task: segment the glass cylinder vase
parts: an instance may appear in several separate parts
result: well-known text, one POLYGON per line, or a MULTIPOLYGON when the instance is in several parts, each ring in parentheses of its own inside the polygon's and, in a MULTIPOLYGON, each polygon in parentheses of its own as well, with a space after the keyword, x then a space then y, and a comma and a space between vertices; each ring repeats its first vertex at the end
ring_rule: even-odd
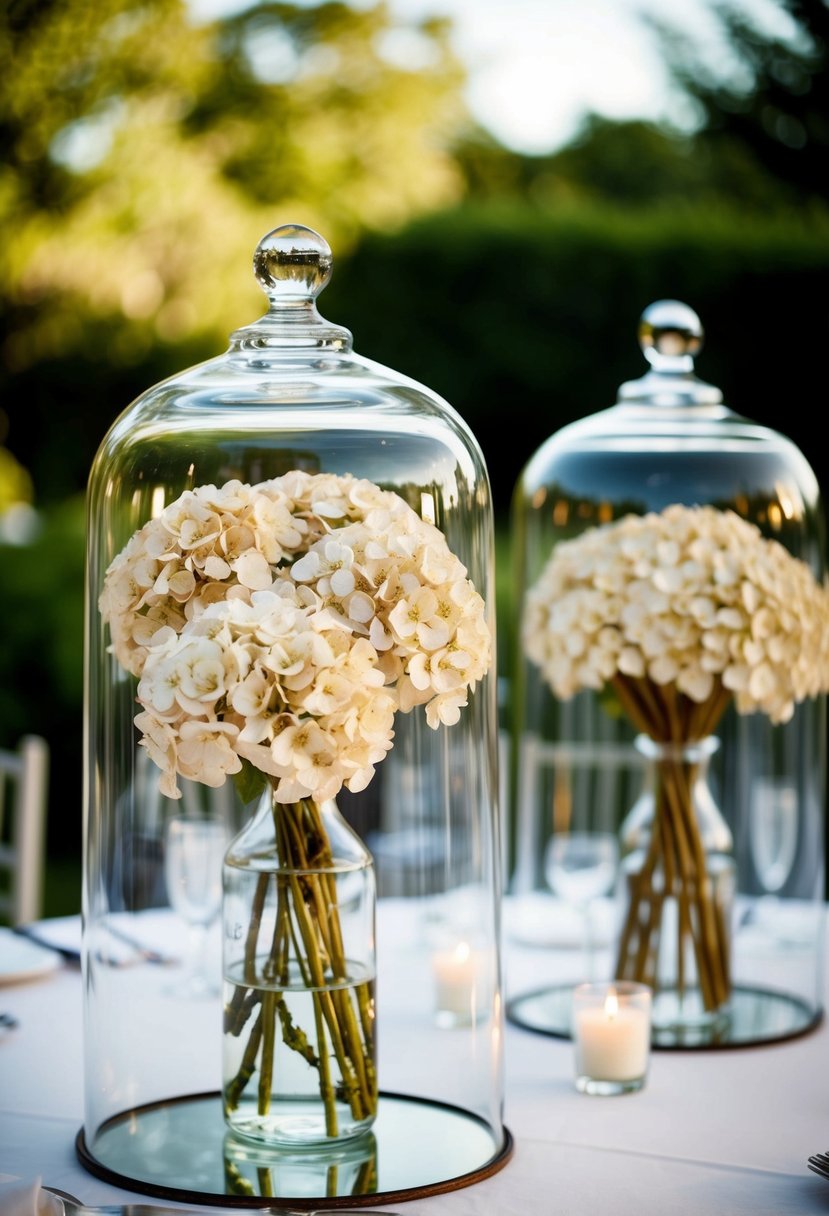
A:
POLYGON ((696 1036, 716 1033, 727 1017, 731 990, 731 946, 735 880, 732 834, 712 795, 709 780, 709 761, 720 745, 715 736, 687 742, 660 741, 640 734, 634 744, 649 764, 647 785, 620 828, 624 909, 615 967, 616 978, 647 984, 653 991, 652 1022, 655 1029, 696 1036))
POLYGON ((238 1135, 261 1142, 298 1146, 330 1143, 356 1136, 371 1128, 377 1113, 375 1030, 375 878, 371 855, 340 814, 334 800, 281 803, 269 788, 256 815, 228 848, 223 869, 224 987, 223 1111, 229 1128, 238 1135))

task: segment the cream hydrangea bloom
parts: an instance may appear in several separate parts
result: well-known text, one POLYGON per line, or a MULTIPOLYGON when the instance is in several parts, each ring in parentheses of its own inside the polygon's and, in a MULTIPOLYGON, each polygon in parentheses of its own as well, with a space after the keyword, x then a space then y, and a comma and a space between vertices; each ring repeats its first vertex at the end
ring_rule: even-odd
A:
POLYGON ((558 544, 534 587, 528 593, 522 625, 524 649, 559 698, 567 699, 583 688, 598 690, 618 675, 647 679, 660 686, 670 685, 699 704, 710 698, 717 680, 732 693, 738 713, 764 712, 776 724, 790 719, 798 702, 829 690, 829 589, 817 581, 807 563, 791 555, 779 542, 765 538, 756 526, 729 510, 674 504, 657 514, 631 515, 558 544))
POLYGON ((138 679, 140 740, 162 772, 161 787, 168 796, 179 797, 176 773, 210 785, 220 785, 247 760, 271 778, 279 801, 332 798, 344 784, 351 791, 363 789, 392 745, 394 713, 423 705, 430 727, 456 723, 469 694, 491 666, 492 644, 484 603, 440 531, 419 517, 397 494, 355 477, 297 471, 253 486, 236 481, 186 492, 133 536, 106 572, 99 605, 117 660, 138 679))

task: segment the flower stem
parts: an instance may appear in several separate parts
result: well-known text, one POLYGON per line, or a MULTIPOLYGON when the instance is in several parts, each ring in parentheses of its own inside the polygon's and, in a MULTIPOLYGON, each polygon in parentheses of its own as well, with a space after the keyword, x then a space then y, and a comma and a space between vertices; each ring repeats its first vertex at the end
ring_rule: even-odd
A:
POLYGON ((377 1097, 373 1040, 373 1013, 369 989, 363 984, 356 986, 357 1006, 347 985, 349 979, 330 844, 319 806, 309 799, 292 804, 271 803, 279 868, 273 875, 277 890, 277 913, 262 976, 276 987, 257 992, 257 946, 266 903, 269 873, 258 876, 244 951, 244 976, 250 988, 240 987, 225 1010, 225 1028, 238 1036, 258 1002, 262 1006, 250 1036, 239 1071, 226 1090, 226 1104, 231 1110, 239 1100, 259 1058, 258 1115, 268 1114, 274 1086, 276 1019, 280 1018, 282 1041, 318 1071, 320 1096, 324 1107, 326 1135, 334 1139, 339 1133, 337 1098, 347 1101, 355 1119, 364 1120, 376 1113, 377 1097), (303 985, 311 991, 317 1055, 302 1028, 294 1024, 282 991, 292 984, 291 967, 296 969, 303 985), (330 1059, 336 1059, 339 1076, 335 1083, 330 1059))
POLYGON ((275 1022, 275 1012, 276 994, 270 990, 262 996, 262 1045, 258 1091, 258 1111, 260 1115, 265 1115, 269 1111, 272 1087, 274 1056, 275 1022))
POLYGON ((231 1110, 237 1107, 242 1094, 256 1067, 256 1060, 262 1035, 262 1013, 261 1008, 246 1046, 241 1065, 232 1082, 225 1089, 225 1104, 231 1110))
POLYGON ((699 741, 714 730, 732 696, 718 682, 707 701, 696 704, 670 686, 657 686, 649 680, 616 675, 612 683, 622 705, 635 728, 658 743, 673 744, 676 751, 656 761, 655 815, 646 855, 639 870, 628 875, 629 903, 618 947, 616 976, 659 986, 657 970, 664 899, 674 897, 677 905, 677 988, 681 998, 687 989, 686 948, 692 946, 701 997, 706 1011, 718 1008, 728 997, 730 991, 728 935, 710 873, 692 796, 699 766, 683 757, 681 750, 685 744, 699 741))

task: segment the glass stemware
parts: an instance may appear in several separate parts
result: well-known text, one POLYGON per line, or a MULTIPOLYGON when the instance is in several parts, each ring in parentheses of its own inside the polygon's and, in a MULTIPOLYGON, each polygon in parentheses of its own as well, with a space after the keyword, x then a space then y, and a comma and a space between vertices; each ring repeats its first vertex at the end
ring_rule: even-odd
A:
POLYGON ((797 844, 797 800, 795 788, 788 782, 762 778, 755 785, 751 824, 750 841, 751 853, 757 877, 765 893, 774 896, 782 889, 791 871, 797 844))
POLYGON ((168 898, 172 909, 187 923, 190 940, 185 974, 170 990, 172 994, 189 997, 200 997, 218 994, 221 990, 221 975, 217 966, 215 975, 208 967, 207 948, 209 927, 220 914, 222 894, 222 863, 227 844, 227 835, 224 824, 220 821, 175 815, 168 823, 166 832, 165 873, 168 898))
POLYGON ((796 789, 791 782, 772 778, 758 778, 754 784, 749 835, 750 852, 756 875, 762 891, 755 912, 755 921, 770 931, 779 919, 780 905, 779 894, 790 875, 797 851, 798 831, 798 810, 796 789))
POLYGON ((545 876, 550 890, 580 913, 582 924, 582 948, 586 977, 593 978, 594 966, 594 947, 592 929, 592 912, 594 901, 612 890, 616 879, 619 861, 619 847, 616 834, 608 832, 569 831, 554 833, 546 846, 545 857, 545 876))

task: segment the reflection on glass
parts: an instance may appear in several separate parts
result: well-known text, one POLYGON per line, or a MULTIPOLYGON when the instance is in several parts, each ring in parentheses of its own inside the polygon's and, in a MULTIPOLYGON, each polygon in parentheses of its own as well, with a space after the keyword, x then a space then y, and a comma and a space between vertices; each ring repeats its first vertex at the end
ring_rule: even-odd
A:
MULTIPOLYGON (((816 1028, 820 1024, 821 1011, 795 995, 761 988, 736 986, 732 992, 728 1016, 712 1035, 703 1028, 685 1030, 675 1027, 653 1027, 652 1045, 662 1049, 715 1048, 759 1044, 780 1041, 796 1037, 816 1028)), ((524 1029, 561 1038, 571 1038, 572 984, 562 984, 520 995, 507 1004, 508 1020, 524 1029)))
POLYGON ((224 1124, 220 1094, 197 1095, 139 1107, 107 1121, 88 1145, 84 1140, 79 1145, 80 1158, 95 1173, 102 1168, 141 1185, 148 1193, 220 1204, 224 1196, 273 1195, 287 1201, 315 1201, 315 1207, 327 1207, 326 1198, 393 1193, 404 1198, 456 1189, 500 1169, 510 1157, 513 1142, 476 1116, 460 1108, 426 1100, 381 1093, 377 1120, 371 1132, 334 1148, 286 1150, 283 1146, 270 1148, 236 1137, 224 1124))
POLYGON ((227 841, 224 825, 218 821, 176 816, 169 821, 166 834, 165 861, 165 874, 168 899, 173 910, 187 923, 190 939, 186 973, 170 989, 171 994, 195 998, 217 995, 221 991, 220 974, 208 968, 206 954, 209 927, 217 918, 221 908, 222 886, 222 863, 227 841))
POLYGON ((545 877, 552 891, 580 912, 582 920, 583 956, 587 978, 593 978, 593 940, 591 916, 593 901, 611 891, 615 882, 619 861, 619 848, 616 835, 608 832, 574 832, 555 832, 547 846, 545 854, 545 877))
POLYGON ((348 1142, 315 1150, 306 1148, 293 1151, 283 1146, 257 1145, 229 1133, 225 1137, 223 1148, 224 1158, 225 1188, 226 1194, 297 1199, 316 1199, 347 1195, 360 1196, 376 1193, 378 1173, 377 1164, 377 1142, 373 1133, 369 1132, 348 1142))
POLYGON ((807 945, 814 940, 814 920, 813 909, 799 900, 780 897, 793 868, 797 851, 799 831, 799 807, 796 787, 790 779, 762 777, 753 782, 750 812, 749 842, 752 861, 762 892, 745 923, 769 940, 796 945, 807 945))
POLYGON ((798 823, 796 790, 791 782, 762 777, 755 782, 750 825, 750 847, 755 870, 764 892, 773 897, 782 889, 791 871, 796 851, 798 823))

